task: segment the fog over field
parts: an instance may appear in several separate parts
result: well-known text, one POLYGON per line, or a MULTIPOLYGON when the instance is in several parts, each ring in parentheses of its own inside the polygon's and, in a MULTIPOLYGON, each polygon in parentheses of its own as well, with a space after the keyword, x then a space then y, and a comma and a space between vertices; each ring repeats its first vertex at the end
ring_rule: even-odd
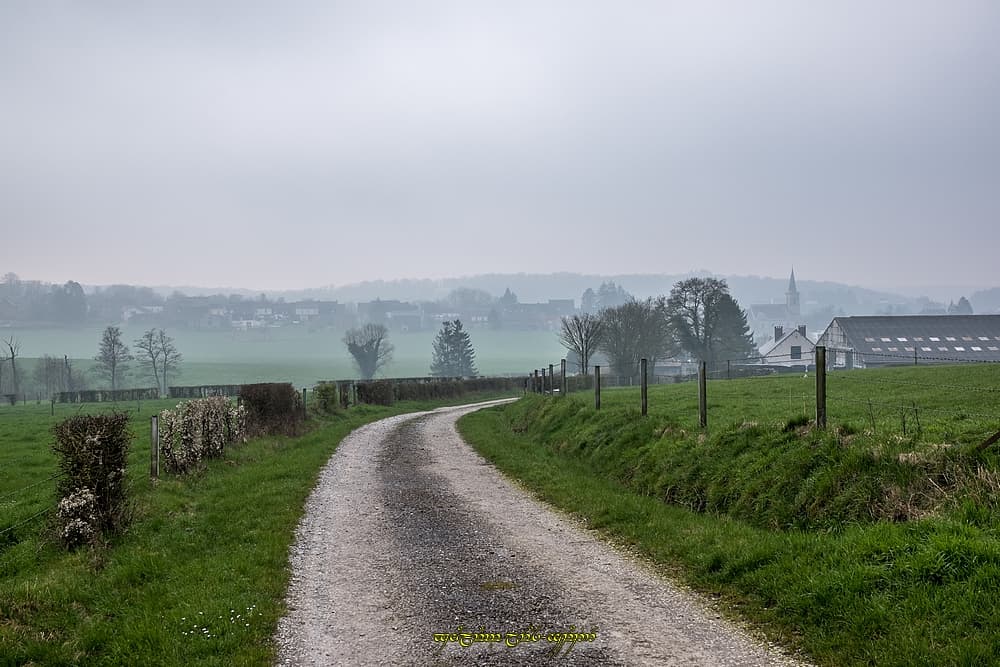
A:
POLYGON ((1000 4, 978 0, 778 3, 549 2, 459 3, 430 0, 412 3, 300 1, 276 5, 217 0, 199 3, 93 3, 5 2, 0 7, 0 216, 4 226, 0 270, 55 283, 221 286, 268 290, 491 273, 572 271, 591 274, 681 273, 702 269, 723 274, 784 276, 791 265, 809 278, 887 289, 993 285, 999 229, 1000 118, 1000 4))

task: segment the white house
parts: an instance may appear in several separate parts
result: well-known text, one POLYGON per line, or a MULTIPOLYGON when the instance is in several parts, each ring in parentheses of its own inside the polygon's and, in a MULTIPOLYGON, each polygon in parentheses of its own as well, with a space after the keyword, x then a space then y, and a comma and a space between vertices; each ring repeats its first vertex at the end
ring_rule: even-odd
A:
POLYGON ((775 327, 773 340, 767 343, 760 349, 761 363, 768 365, 781 366, 804 366, 813 364, 815 343, 810 340, 806 334, 806 326, 802 325, 785 333, 782 326, 775 327))

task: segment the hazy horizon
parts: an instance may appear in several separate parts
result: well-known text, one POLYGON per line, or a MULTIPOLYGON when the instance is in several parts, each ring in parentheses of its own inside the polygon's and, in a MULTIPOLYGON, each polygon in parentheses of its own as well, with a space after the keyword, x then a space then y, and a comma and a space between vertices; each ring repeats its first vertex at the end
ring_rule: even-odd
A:
POLYGON ((923 286, 996 286, 994 249, 1000 245, 1000 137, 999 4, 984 1, 787 3, 568 3, 330 3, 308 0, 268 7, 220 0, 204 3, 101 5, 18 1, 0 6, 0 204, 4 229, 0 270, 55 283, 235 286, 270 291, 349 285, 371 280, 434 279, 490 273, 679 274, 705 267, 721 275, 785 276, 792 265, 801 277, 895 291, 923 286))

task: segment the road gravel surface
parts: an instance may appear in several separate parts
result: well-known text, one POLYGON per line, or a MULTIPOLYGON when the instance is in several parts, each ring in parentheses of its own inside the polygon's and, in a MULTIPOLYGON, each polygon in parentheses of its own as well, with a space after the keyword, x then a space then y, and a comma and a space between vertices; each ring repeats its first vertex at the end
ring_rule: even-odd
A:
POLYGON ((280 622, 276 638, 279 665, 790 665, 801 664, 731 624, 701 598, 661 578, 643 564, 605 544, 578 523, 538 501, 506 479, 462 440, 454 425, 459 417, 488 403, 387 418, 358 429, 345 438, 323 470, 308 502, 291 554, 292 577, 287 599, 288 613, 280 622))

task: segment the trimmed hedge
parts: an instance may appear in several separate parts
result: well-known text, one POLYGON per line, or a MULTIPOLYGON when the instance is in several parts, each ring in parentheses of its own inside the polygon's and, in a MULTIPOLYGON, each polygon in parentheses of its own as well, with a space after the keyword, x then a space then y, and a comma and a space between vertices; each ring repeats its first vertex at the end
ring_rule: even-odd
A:
POLYGON ((266 434, 278 434, 293 435, 298 433, 304 418, 301 396, 290 383, 261 383, 244 385, 240 388, 239 397, 243 406, 246 410, 247 428, 249 433, 266 434))
POLYGON ((136 389, 102 390, 87 390, 68 392, 59 392, 55 394, 55 401, 59 403, 80 403, 130 401, 137 400, 155 400, 159 398, 159 388, 138 388, 136 389))
POLYGON ((358 402, 382 405, 392 405, 395 401, 416 400, 428 400, 459 397, 469 393, 491 391, 511 391, 523 388, 524 378, 490 377, 477 378, 418 378, 398 380, 381 380, 355 383, 358 402))
POLYGON ((52 448, 57 455, 61 475, 57 483, 57 490, 60 500, 58 510, 61 538, 67 546, 75 546, 121 528, 128 520, 125 478, 128 452, 132 437, 127 413, 115 412, 101 415, 80 415, 69 418, 53 426, 55 441, 52 448))
POLYGON ((160 447, 166 471, 174 473, 184 473, 198 465, 202 459, 221 457, 225 446, 238 441, 245 441, 245 408, 234 404, 224 397, 216 396, 185 401, 174 410, 163 410, 160 414, 160 447))
POLYGON ((172 386, 168 388, 168 394, 169 398, 204 398, 216 396, 233 397, 240 395, 242 385, 202 385, 200 386, 172 386))

